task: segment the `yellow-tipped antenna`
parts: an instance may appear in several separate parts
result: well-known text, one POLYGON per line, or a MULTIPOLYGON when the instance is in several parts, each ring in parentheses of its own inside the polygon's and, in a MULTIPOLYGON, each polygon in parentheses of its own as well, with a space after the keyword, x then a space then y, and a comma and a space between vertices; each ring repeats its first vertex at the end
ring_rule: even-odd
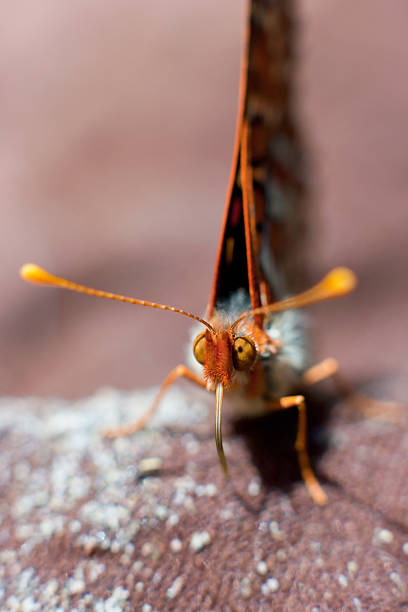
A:
POLYGON ((102 298, 115 300, 123 302, 175 312, 195 320, 203 324, 213 333, 215 333, 214 328, 205 320, 193 314, 175 307, 146 301, 128 297, 87 287, 53 275, 43 269, 35 264, 31 263, 27 263, 20 268, 20 276, 26 281, 44 285, 56 286, 78 292, 102 298))
POLYGON ((245 313, 236 320, 231 327, 231 331, 245 318, 258 314, 264 314, 283 311, 285 310, 303 307, 318 302, 343 296, 353 291, 357 284, 357 279, 353 271, 345 267, 338 267, 329 272, 321 281, 311 288, 297 295, 253 310, 245 313))

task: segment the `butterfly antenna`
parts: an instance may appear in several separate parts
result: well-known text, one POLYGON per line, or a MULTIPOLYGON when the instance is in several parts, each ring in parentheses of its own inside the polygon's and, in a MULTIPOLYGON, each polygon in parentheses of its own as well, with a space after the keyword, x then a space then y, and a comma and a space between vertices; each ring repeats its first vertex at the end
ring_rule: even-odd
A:
POLYGON ((25 280, 33 283, 59 287, 73 291, 90 295, 102 298, 115 300, 123 302, 165 310, 181 314, 199 322, 205 326, 213 333, 215 332, 214 328, 205 320, 191 313, 175 307, 133 298, 95 289, 81 285, 51 274, 35 264, 31 263, 27 263, 20 268, 20 276, 25 280))
POLYGON ((353 291, 357 284, 357 278, 353 271, 345 267, 338 267, 329 272, 321 281, 311 288, 299 294, 280 301, 247 312, 240 316, 231 327, 232 332, 242 320, 250 316, 261 314, 273 313, 296 308, 304 307, 318 302, 343 296, 353 291))

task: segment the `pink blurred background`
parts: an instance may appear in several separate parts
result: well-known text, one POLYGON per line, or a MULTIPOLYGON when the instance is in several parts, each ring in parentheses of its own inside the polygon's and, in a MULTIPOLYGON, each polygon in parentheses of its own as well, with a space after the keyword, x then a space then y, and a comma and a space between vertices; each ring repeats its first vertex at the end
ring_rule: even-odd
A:
MULTIPOLYGON (((204 312, 209 294, 232 151, 244 10, 244 0, 179 0, 148 3, 129 0, 34 4, 26 0, 17 4, 7 1, 0 6, 0 147, 2 298, 0 304, 0 393, 80 396, 106 384, 126 388, 156 384, 183 359, 190 323, 179 316, 26 285, 16 273, 24 261, 35 261, 51 271, 86 284, 150 300, 172 304, 199 313, 204 312)), ((311 157, 313 200, 310 263, 314 280, 332 266, 345 263, 356 269, 361 281, 358 292, 343 301, 314 308, 318 356, 336 356, 352 379, 388 375, 407 376, 408 228, 408 120, 407 38, 408 8, 407 0, 300 0, 299 5, 299 107, 311 157)))

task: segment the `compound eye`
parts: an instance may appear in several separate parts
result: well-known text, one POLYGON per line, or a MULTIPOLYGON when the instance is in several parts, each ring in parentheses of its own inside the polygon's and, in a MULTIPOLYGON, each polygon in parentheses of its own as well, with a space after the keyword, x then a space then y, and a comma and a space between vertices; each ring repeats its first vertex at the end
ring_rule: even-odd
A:
POLYGON ((256 358, 256 348, 254 343, 247 337, 239 337, 235 339, 233 346, 233 360, 234 366, 236 370, 241 371, 250 369, 254 362, 256 358))
POLYGON ((205 332, 197 336, 194 342, 193 347, 193 352, 196 359, 202 366, 205 362, 206 354, 206 347, 205 332))

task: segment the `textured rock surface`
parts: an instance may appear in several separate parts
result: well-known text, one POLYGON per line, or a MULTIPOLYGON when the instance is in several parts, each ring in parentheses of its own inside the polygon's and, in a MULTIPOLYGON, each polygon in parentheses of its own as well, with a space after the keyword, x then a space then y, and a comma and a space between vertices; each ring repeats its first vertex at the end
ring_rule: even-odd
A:
POLYGON ((310 429, 314 463, 331 501, 324 509, 314 505, 299 477, 292 446, 295 434, 295 414, 278 414, 255 421, 234 423, 227 411, 225 422, 225 444, 233 478, 225 483, 217 459, 205 393, 186 396, 174 388, 167 397, 151 428, 130 438, 109 442, 99 436, 103 427, 132 419, 147 407, 154 392, 122 393, 108 389, 74 403, 49 399, 2 399, 0 407, 1 444, 0 503, 0 609, 5 610, 142 610, 146 612, 156 610, 394 610, 407 601, 408 537, 408 482, 406 476, 408 445, 408 421, 400 410, 397 423, 358 419, 351 409, 327 395, 311 402, 310 429), (158 473, 144 474, 148 457, 159 469, 158 473))

